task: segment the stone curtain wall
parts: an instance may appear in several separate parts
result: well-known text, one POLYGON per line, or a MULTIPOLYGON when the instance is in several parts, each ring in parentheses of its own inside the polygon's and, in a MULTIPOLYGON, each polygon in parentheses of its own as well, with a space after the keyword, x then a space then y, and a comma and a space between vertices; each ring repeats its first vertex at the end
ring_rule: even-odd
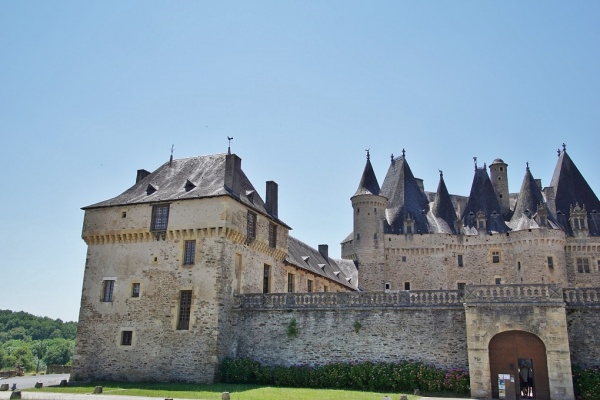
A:
POLYGON ((321 365, 339 362, 381 362, 420 361, 443 368, 468 367, 464 308, 461 293, 457 291, 412 291, 408 292, 374 293, 335 293, 247 295, 237 297, 237 324, 230 356, 251 358, 265 365, 321 365), (296 321, 298 333, 296 337, 289 337, 288 327, 292 319, 296 321))
POLYGON ((569 344, 571 355, 571 363, 580 367, 587 368, 594 367, 600 365, 600 338, 598 335, 598 328, 600 325, 600 288, 580 288, 578 289, 565 289, 564 293, 567 306, 567 319, 569 340, 569 344))

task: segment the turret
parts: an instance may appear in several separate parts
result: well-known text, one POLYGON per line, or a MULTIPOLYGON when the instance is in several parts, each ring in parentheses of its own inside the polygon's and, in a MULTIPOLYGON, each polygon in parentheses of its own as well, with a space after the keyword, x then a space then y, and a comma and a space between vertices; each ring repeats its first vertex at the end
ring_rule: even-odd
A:
POLYGON ((494 160, 489 167, 490 171, 490 178, 501 209, 500 211, 503 217, 507 219, 510 213, 509 190, 508 188, 507 165, 503 160, 498 158, 494 160))
POLYGON ((351 199, 353 210, 353 245, 357 266, 360 271, 360 287, 367 290, 383 290, 384 280, 383 270, 384 266, 384 251, 383 222, 388 199, 380 194, 380 188, 371 164, 369 152, 367 150, 367 161, 357 190, 351 199))

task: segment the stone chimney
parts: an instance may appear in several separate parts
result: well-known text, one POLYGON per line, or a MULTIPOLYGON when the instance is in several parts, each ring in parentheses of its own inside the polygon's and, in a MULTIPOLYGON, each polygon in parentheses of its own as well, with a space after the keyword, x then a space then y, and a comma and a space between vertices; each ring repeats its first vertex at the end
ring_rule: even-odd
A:
POLYGON ((150 172, 144 169, 138 169, 137 172, 136 179, 136 183, 137 183, 142 180, 146 177, 151 174, 150 172))
POLYGON ((226 155, 224 184, 226 188, 236 195, 239 195, 240 187, 239 189, 241 166, 241 159, 237 155, 233 154, 226 155))
POLYGON ((277 217, 278 215, 278 186, 276 182, 272 181, 266 181, 266 198, 265 207, 267 212, 271 215, 277 217))
POLYGON ((329 257, 328 256, 328 245, 326 244, 321 244, 318 246, 318 250, 319 252, 325 259, 327 261, 329 257))

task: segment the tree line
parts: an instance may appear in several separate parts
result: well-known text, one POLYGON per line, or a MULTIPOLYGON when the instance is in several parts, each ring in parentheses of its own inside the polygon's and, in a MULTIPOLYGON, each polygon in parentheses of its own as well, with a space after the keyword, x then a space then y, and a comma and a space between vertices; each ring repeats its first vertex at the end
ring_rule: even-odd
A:
POLYGON ((77 322, 64 322, 60 319, 53 320, 47 317, 40 317, 24 312, 15 312, 8 310, 0 310, 0 370, 12 370, 19 364, 28 372, 37 372, 45 369, 47 365, 70 365, 72 361, 75 338, 77 330, 77 322))

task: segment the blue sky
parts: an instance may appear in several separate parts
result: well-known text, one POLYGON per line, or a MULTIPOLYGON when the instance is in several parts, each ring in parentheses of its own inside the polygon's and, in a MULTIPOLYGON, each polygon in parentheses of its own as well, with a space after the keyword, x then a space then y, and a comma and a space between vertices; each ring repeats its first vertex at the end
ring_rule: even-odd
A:
POLYGON ((518 191, 528 161, 534 176, 548 186, 557 159, 555 150, 563 144, 594 190, 600 193, 597 157, 600 140, 600 1, 569 1, 228 1, 216 2, 194 1, 0 1, 0 130, 3 146, 2 193, 6 223, 0 237, 2 289, 0 293, 0 307, 68 320, 77 320, 86 248, 80 237, 84 212, 79 208, 117 195, 133 185, 137 168, 153 170, 169 159, 171 144, 176 158, 226 152, 228 136, 233 136, 232 150, 242 158, 242 167, 262 195, 266 179, 279 182, 280 217, 293 228, 292 235, 313 246, 329 243, 332 256, 339 256, 339 244, 353 228, 350 199, 358 184, 368 148, 380 184, 385 176, 391 154, 400 155, 403 147, 414 174, 425 180, 425 189, 435 191, 441 168, 450 193, 468 195, 473 175, 473 157, 477 155, 480 165, 499 157, 508 163, 510 192, 518 191))

